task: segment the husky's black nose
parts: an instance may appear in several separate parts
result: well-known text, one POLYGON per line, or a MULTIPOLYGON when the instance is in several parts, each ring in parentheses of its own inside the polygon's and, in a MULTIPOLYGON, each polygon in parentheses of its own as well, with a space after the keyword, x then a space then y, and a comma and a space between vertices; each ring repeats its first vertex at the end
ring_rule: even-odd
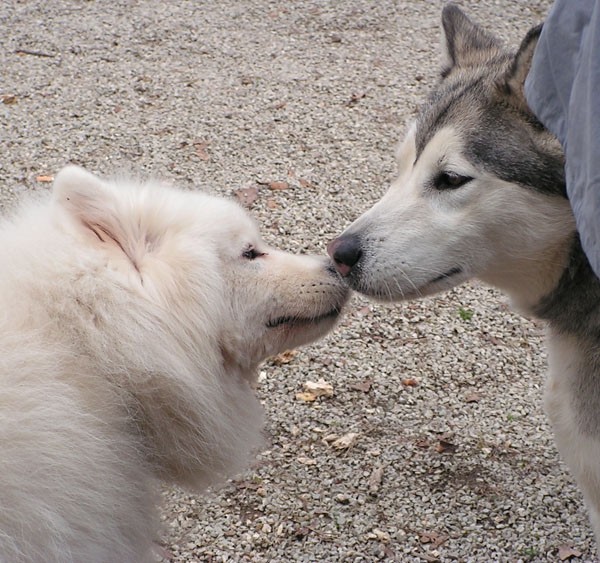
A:
POLYGON ((349 235, 343 235, 332 241, 328 244, 327 249, 328 253, 333 260, 338 271, 342 276, 347 277, 350 273, 353 266, 360 260, 362 253, 360 238, 356 235, 353 234, 349 235))

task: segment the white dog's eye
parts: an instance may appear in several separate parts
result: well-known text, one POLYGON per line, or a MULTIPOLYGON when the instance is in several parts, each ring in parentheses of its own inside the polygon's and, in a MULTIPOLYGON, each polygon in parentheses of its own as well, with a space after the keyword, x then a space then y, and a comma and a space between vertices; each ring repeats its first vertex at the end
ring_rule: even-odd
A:
POLYGON ((254 246, 250 245, 243 251, 242 256, 244 258, 249 260, 253 260, 259 257, 264 256, 265 253, 260 252, 255 249, 254 246))
POLYGON ((453 172, 440 172, 434 179, 434 187, 438 190, 454 189, 458 188, 474 179, 468 176, 463 176, 453 172))

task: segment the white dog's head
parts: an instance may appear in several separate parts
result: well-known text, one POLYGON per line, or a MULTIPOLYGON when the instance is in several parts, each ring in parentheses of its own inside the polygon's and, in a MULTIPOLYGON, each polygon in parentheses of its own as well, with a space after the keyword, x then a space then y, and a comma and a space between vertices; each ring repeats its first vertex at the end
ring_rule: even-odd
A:
MULTIPOLYGON (((293 256, 265 245, 254 222, 240 206, 225 199, 159 185, 104 181, 77 167, 68 166, 56 176, 50 214, 45 206, 33 207, 27 228, 17 231, 13 240, 23 251, 12 250, 32 278, 21 293, 36 292, 31 301, 38 309, 31 322, 45 327, 56 350, 66 349, 66 361, 78 363, 73 372, 88 374, 104 388, 115 388, 149 448, 149 454, 162 478, 184 484, 203 487, 243 467, 249 455, 260 442, 261 408, 252 390, 258 364, 267 357, 317 339, 332 328, 349 294, 327 257, 293 256)), ((93 404, 101 401, 92 389, 84 391, 93 404)))
POLYGON ((220 349, 228 366, 238 369, 247 376, 267 357, 317 339, 332 328, 348 296, 339 276, 327 258, 294 255, 274 249, 263 242, 256 224, 242 208, 232 201, 200 193, 151 184, 142 185, 105 181, 78 167, 68 166, 57 175, 54 187, 54 200, 66 213, 65 225, 102 252, 115 281, 169 312, 169 316, 191 332, 200 331, 208 339, 218 338, 220 349))

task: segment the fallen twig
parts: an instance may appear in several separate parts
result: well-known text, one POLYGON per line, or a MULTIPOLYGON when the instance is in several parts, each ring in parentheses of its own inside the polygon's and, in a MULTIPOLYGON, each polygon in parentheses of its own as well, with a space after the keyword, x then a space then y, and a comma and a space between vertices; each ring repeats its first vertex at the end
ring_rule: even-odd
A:
POLYGON ((57 56, 54 54, 38 51, 26 49, 18 49, 14 52, 17 54, 28 55, 42 57, 53 58, 57 56))

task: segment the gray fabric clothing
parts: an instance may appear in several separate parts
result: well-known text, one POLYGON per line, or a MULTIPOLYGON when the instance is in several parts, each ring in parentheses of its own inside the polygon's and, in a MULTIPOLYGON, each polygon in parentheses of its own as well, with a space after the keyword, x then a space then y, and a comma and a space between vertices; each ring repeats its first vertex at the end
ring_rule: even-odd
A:
POLYGON ((583 248, 596 274, 600 277, 600 0, 555 0, 543 27, 534 55, 531 69, 525 84, 525 93, 529 106, 544 125, 557 136, 565 151, 567 192, 573 209, 583 248))

